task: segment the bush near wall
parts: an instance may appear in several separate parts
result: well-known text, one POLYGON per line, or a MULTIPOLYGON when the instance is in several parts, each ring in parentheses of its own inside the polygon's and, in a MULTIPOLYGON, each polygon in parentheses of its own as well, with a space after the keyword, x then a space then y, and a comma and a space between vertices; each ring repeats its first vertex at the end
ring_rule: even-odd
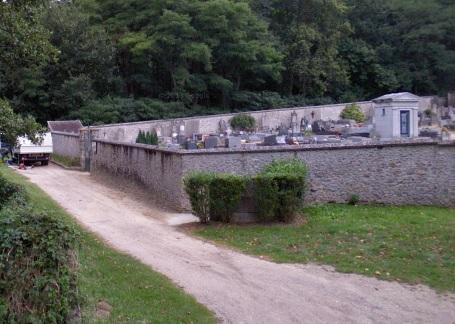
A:
POLYGON ((185 190, 189 196, 193 212, 197 215, 202 223, 206 223, 211 220, 215 221, 230 222, 233 214, 239 203, 246 186, 247 179, 245 177, 229 174, 206 172, 193 172, 184 177, 184 184, 185 190))
POLYGON ((346 105, 346 106, 340 114, 341 118, 354 120, 359 123, 364 121, 365 117, 359 105, 358 105, 354 103, 352 104, 346 105))
POLYGON ((260 220, 266 222, 273 221, 290 222, 294 220, 298 210, 302 206, 306 185, 307 168, 304 163, 296 158, 291 160, 277 160, 264 167, 264 169, 254 178, 256 207, 258 212, 258 216, 260 220))
POLYGON ((15 192, 9 194, 9 200, 3 200, 0 206, 0 323, 65 323, 68 319, 70 313, 78 306, 78 297, 76 283, 76 259, 74 251, 77 236, 74 230, 60 220, 49 216, 45 213, 37 214, 28 207, 24 189, 5 180, 0 175, 1 191, 6 187, 16 188, 15 192))
POLYGON ((288 222, 293 220, 302 203, 305 190, 307 169, 304 163, 297 159, 285 160, 275 161, 268 165, 257 175, 253 178, 229 174, 206 172, 192 172, 184 177, 184 187, 189 197, 193 212, 204 224, 211 220, 228 223, 232 221, 232 216, 239 204, 248 182, 253 180, 255 197, 259 220, 267 222, 275 221, 288 222))
POLYGON ((236 115, 230 119, 230 123, 231 127, 235 130, 244 131, 253 131, 256 125, 256 121, 255 118, 250 115, 241 113, 236 115))

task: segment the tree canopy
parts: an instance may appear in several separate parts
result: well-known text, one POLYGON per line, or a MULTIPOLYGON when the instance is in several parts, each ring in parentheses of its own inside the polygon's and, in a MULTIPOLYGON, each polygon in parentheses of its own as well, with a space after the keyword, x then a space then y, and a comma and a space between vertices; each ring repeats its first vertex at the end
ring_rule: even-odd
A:
POLYGON ((175 0, 156 1, 136 0, 78 0, 70 1, 23 0, 0 2, 0 96, 8 100, 16 113, 33 115, 42 123, 51 119, 80 118, 87 124, 118 122, 232 111, 368 99, 392 91, 410 91, 420 95, 442 94, 455 88, 455 6, 451 0, 175 0))

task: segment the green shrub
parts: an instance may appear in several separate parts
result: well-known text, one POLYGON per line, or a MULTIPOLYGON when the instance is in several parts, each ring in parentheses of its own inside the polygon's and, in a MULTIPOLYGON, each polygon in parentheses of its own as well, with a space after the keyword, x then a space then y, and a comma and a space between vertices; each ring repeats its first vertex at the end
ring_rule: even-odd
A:
POLYGON ((76 260, 74 250, 76 235, 73 229, 64 224, 61 220, 55 219, 45 214, 35 214, 27 205, 27 199, 25 189, 18 185, 10 183, 0 175, 0 195, 1 199, 0 210, 0 322, 15 323, 64 323, 71 311, 75 309, 78 303, 76 281, 76 260))
POLYGON ((231 127, 235 130, 246 131, 251 131, 255 128, 256 124, 256 120, 251 115, 245 114, 238 114, 236 115, 230 119, 230 123, 231 127))
POLYGON ((185 190, 189 197, 193 212, 199 218, 201 223, 208 223, 210 216, 210 198, 209 193, 210 183, 213 177, 212 173, 196 171, 188 174, 183 178, 184 186, 185 190))
POLYGON ((222 222, 229 223, 233 214, 238 206, 246 187, 246 177, 229 174, 220 174, 213 174, 211 179, 209 191, 210 199, 210 220, 217 220, 222 222))
POLYGON ((158 145, 158 137, 155 131, 149 132, 150 131, 145 132, 141 130, 140 129, 138 135, 136 139, 136 143, 152 145, 158 145))
POLYGON ((193 212, 199 218, 202 223, 206 223, 211 220, 226 222, 230 222, 232 215, 239 203, 246 186, 246 177, 229 174, 205 172, 192 172, 185 176, 184 181, 185 190, 189 197, 193 212))
POLYGON ((354 103, 346 106, 341 113, 341 117, 344 119, 350 119, 355 120, 355 121, 360 123, 360 122, 364 121, 365 117, 359 105, 358 105, 354 103))
POLYGON ((15 200, 23 200, 24 193, 24 189, 20 186, 9 182, 0 175, 0 209, 1 209, 6 205, 12 201, 15 200))
POLYGON ((303 162, 297 159, 290 160, 281 160, 275 161, 266 166, 254 179, 256 204, 259 219, 263 221, 276 221, 289 222, 293 221, 303 201, 306 185, 307 168, 303 162))
POLYGON ((356 194, 353 194, 349 197, 348 204, 352 205, 356 205, 358 204, 360 200, 360 196, 356 194))

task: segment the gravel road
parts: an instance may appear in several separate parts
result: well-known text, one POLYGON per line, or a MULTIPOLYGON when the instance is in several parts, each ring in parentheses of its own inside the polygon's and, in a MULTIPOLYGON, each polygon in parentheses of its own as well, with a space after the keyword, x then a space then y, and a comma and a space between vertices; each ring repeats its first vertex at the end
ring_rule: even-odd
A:
POLYGON ((97 182, 86 173, 65 170, 55 166, 19 171, 40 187, 77 219, 77 221, 103 239, 113 247, 137 258, 150 267, 164 274, 216 314, 220 321, 226 323, 401 323, 455 323, 455 294, 440 296, 426 286, 409 286, 393 282, 382 281, 358 275, 337 273, 329 267, 314 265, 277 264, 246 255, 202 241, 184 234, 171 225, 177 222, 180 216, 157 210, 145 203, 131 198, 129 194, 97 182))

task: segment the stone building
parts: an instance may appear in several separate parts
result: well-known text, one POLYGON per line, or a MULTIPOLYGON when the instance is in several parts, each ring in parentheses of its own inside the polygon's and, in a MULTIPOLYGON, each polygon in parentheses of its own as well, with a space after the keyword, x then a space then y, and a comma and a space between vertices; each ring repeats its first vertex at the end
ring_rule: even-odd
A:
POLYGON ((374 122, 376 135, 383 139, 408 138, 418 137, 419 133, 418 126, 418 117, 420 97, 407 92, 403 92, 401 93, 393 93, 382 96, 373 100, 374 106, 374 122))

